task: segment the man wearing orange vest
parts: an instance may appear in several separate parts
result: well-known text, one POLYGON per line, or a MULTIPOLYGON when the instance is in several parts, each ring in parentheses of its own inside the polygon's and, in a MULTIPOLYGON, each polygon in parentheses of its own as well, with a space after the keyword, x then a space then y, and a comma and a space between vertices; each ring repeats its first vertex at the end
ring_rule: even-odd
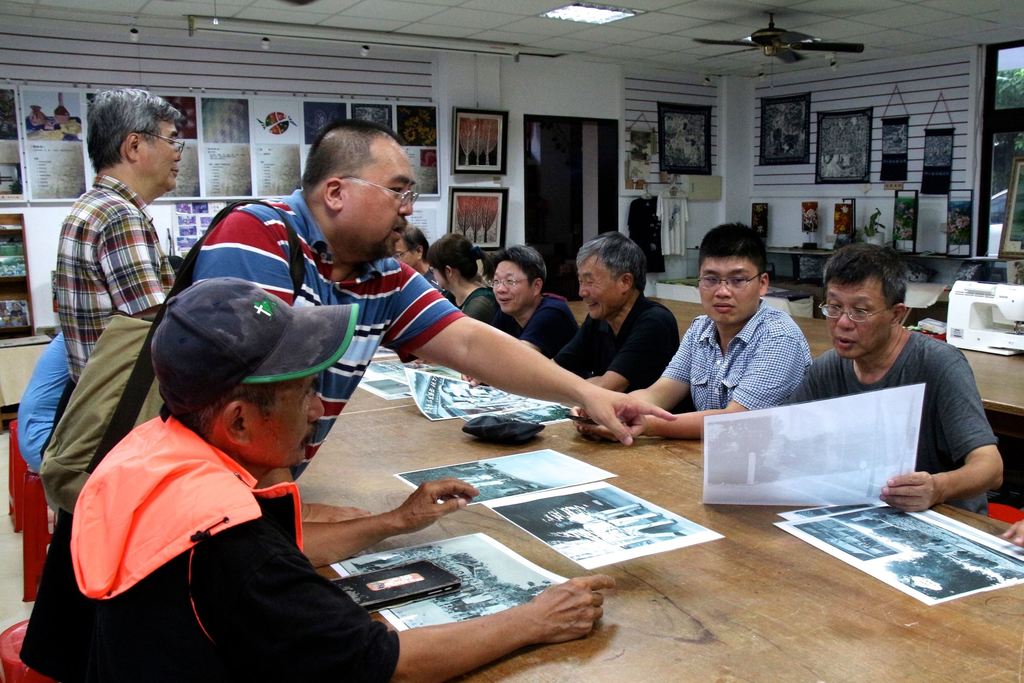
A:
MULTIPOLYGON (((393 633, 316 572, 303 553, 299 493, 292 481, 257 490, 257 481, 269 471, 303 462, 306 443, 324 409, 316 388, 316 376, 343 354, 355 331, 357 305, 292 308, 253 284, 232 277, 201 281, 170 301, 153 341, 153 361, 166 413, 137 427, 109 453, 84 486, 76 507, 71 546, 76 579, 83 594, 98 601, 87 679, 137 681, 316 680, 386 681, 393 678, 444 679, 458 675, 527 645, 568 640, 586 635, 602 614, 600 589, 614 585, 605 575, 578 578, 546 590, 527 604, 476 620, 393 633)), ((478 490, 462 481, 448 479, 425 483, 410 497, 411 505, 436 510, 418 528, 465 506, 478 490)))

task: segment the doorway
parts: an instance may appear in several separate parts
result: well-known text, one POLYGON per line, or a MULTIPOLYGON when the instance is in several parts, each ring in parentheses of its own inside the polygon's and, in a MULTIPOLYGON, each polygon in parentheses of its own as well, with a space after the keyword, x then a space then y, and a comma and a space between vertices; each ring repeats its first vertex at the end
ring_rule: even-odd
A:
POLYGON ((618 122, 614 120, 526 115, 524 119, 525 217, 525 241, 543 255, 548 273, 544 290, 574 300, 579 298, 574 257, 582 244, 600 233, 618 229, 618 122))

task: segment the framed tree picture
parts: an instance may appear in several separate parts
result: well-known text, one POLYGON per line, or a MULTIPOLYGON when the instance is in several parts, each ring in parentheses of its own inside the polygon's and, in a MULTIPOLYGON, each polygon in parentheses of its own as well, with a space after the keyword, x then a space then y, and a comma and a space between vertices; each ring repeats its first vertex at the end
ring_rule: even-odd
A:
POLYGON ((999 258, 1018 259, 1024 258, 1024 157, 1014 157, 1012 166, 1010 183, 1007 194, 1006 210, 999 250, 999 258))
POLYGON ((761 98, 760 156, 759 163, 765 165, 800 164, 809 162, 810 114, 811 94, 807 94, 771 98, 765 97, 761 98))
POLYGON ((973 191, 969 189, 950 189, 947 202, 947 218, 945 227, 946 239, 946 254, 950 256, 970 256, 970 252, 973 230, 973 191))
POLYGON ((668 173, 703 175, 711 175, 711 135, 710 131, 711 113, 711 106, 690 106, 658 102, 658 118, 659 124, 658 135, 660 171, 668 173))
POLYGON ((918 213, 918 190, 898 190, 895 192, 894 205, 893 234, 893 247, 896 251, 911 253, 916 251, 918 213))
POLYGON ((493 188, 450 187, 450 196, 448 232, 462 235, 481 248, 496 249, 504 246, 507 211, 508 188, 493 188))
POLYGON ((818 112, 816 167, 816 183, 862 183, 870 181, 871 159, 872 108, 858 110, 823 112, 818 112))
POLYGON ((507 132, 508 112, 464 109, 453 108, 453 148, 452 152, 453 174, 506 174, 507 132))

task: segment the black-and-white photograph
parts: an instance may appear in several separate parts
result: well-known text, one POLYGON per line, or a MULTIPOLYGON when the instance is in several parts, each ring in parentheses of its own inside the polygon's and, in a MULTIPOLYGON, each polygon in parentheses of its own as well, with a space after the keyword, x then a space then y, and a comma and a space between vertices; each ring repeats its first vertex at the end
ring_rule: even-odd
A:
POLYGON ((872 108, 856 110, 825 112, 818 112, 816 175, 816 183, 858 183, 870 181, 871 159, 872 108))
POLYGON ((1024 552, 994 536, 987 535, 934 512, 907 513, 885 505, 833 516, 805 521, 779 522, 777 526, 882 581, 927 604, 936 604, 975 593, 1024 583, 1024 552))
POLYGON ((395 400, 412 396, 407 380, 405 371, 406 367, 411 367, 427 372, 459 379, 461 374, 443 366, 425 364, 416 362, 406 365, 397 360, 375 360, 368 365, 358 387, 386 400, 395 400))
POLYGON ((460 479, 476 487, 481 493, 471 502, 476 503, 607 479, 616 475, 551 449, 544 449, 512 455, 400 473, 395 476, 413 487, 427 481, 451 477, 460 479))
POLYGON ((810 92, 805 94, 761 99, 760 152, 760 165, 775 165, 809 163, 810 148, 810 92))
POLYGON ((429 560, 462 579, 460 591, 381 611, 381 615, 398 630, 462 621, 498 612, 527 602, 550 585, 565 582, 564 578, 541 568, 518 555, 485 534, 477 533, 430 543, 356 557, 332 565, 342 576, 392 567, 418 560, 429 560))
MULTIPOLYGON (((552 404, 530 408, 525 408, 499 413, 503 417, 514 419, 523 422, 528 422, 538 424, 548 424, 568 420, 571 409, 558 404, 552 404)), ((472 418, 462 418, 467 420, 472 418)))
POLYGON ((853 505, 837 505, 808 508, 779 513, 779 516, 788 520, 804 520, 861 510, 871 507, 875 507, 875 504, 855 504, 853 505))
POLYGON ((520 502, 495 501, 487 504, 496 512, 565 556, 584 567, 590 569, 721 538, 721 535, 618 488, 603 482, 536 494, 520 502))
POLYGON ((350 118, 358 120, 362 120, 374 122, 385 126, 389 128, 393 128, 393 116, 392 105, 388 104, 362 104, 354 103, 350 105, 350 118))
POLYGON ((412 369, 407 369, 407 379, 417 406, 425 416, 432 420, 440 420, 526 409, 535 409, 552 404, 508 393, 487 385, 472 386, 469 382, 412 369))
POLYGON ((659 127, 658 136, 660 171, 668 173, 711 175, 711 106, 690 106, 659 102, 658 107, 659 127))

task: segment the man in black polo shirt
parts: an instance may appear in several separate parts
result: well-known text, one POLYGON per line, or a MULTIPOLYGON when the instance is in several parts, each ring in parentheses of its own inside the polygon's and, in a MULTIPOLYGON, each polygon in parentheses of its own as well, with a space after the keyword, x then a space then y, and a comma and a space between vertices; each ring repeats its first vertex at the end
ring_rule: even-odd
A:
POLYGON ((576 257, 580 295, 587 307, 588 315, 577 334, 554 358, 557 364, 607 389, 623 392, 646 388, 658 379, 679 345, 678 327, 675 318, 668 309, 645 298, 643 291, 646 281, 646 260, 640 248, 626 236, 617 232, 608 232, 582 245, 576 257))

